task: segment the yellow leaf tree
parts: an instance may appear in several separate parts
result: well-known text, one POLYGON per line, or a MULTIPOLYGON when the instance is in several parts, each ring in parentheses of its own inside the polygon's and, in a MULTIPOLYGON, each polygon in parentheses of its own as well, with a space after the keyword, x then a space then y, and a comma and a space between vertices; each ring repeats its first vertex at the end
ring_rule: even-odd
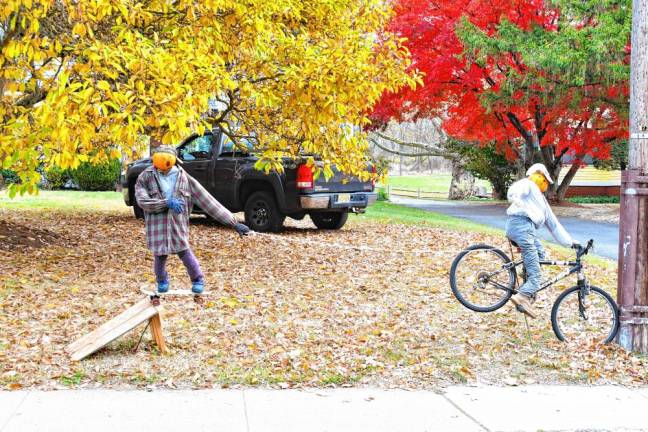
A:
POLYGON ((243 138, 254 143, 260 155, 259 169, 281 169, 281 157, 320 154, 329 173, 331 163, 349 173, 366 176, 366 140, 361 127, 367 122, 366 113, 384 92, 395 91, 404 85, 414 86, 418 77, 409 68, 409 55, 395 36, 382 30, 391 15, 390 2, 382 0, 174 0, 4 0, 0 5, 0 167, 17 171, 23 181, 9 192, 35 192, 39 180, 38 167, 74 168, 83 160, 99 162, 122 151, 138 151, 145 136, 171 144, 191 133, 218 127, 238 142, 243 138), (210 102, 220 109, 209 111, 210 102))

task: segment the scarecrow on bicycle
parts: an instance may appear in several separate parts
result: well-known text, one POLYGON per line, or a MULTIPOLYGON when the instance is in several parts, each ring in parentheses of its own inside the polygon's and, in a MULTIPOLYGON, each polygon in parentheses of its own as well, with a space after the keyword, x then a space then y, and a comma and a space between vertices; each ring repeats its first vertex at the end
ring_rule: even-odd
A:
POLYGON ((539 261, 545 257, 545 250, 538 238, 537 230, 545 225, 559 244, 576 248, 580 246, 579 242, 573 239, 560 223, 551 209, 544 194, 548 187, 553 181, 547 169, 543 164, 538 163, 531 166, 526 173, 527 177, 516 182, 509 188, 507 196, 508 200, 511 204, 507 210, 506 235, 511 240, 520 248, 527 276, 526 282, 522 285, 518 293, 512 296, 511 300, 520 310, 532 318, 536 317, 532 304, 536 293, 539 289, 542 275, 539 261))

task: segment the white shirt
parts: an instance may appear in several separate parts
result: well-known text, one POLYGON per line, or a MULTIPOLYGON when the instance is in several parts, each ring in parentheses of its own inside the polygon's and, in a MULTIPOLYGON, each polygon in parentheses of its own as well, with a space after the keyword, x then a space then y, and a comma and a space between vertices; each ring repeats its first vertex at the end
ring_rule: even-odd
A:
POLYGON ((555 239, 561 244, 565 246, 572 246, 573 240, 571 237, 560 223, 551 209, 544 195, 536 184, 527 178, 524 178, 514 183, 509 189, 507 195, 508 200, 511 204, 507 210, 507 215, 512 216, 526 216, 532 221, 537 229, 545 225, 555 239))

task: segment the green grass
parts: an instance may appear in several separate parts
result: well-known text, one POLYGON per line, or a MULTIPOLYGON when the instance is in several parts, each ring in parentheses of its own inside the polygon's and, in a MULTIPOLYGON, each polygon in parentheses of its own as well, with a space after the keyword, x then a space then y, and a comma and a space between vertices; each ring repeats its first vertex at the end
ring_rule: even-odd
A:
POLYGON ((398 205, 383 201, 380 201, 370 206, 365 214, 359 216, 353 220, 377 221, 387 223, 397 223, 417 225, 426 225, 456 231, 473 231, 496 234, 494 233, 501 233, 501 231, 491 227, 466 220, 438 213, 398 205))
POLYGON ((26 195, 10 198, 6 191, 0 191, 0 209, 45 210, 78 211, 106 211, 123 210, 127 208, 124 203, 120 192, 93 192, 71 191, 41 191, 36 195, 26 195))
MULTIPOLYGON (((437 192, 447 194, 451 181, 451 174, 434 174, 436 175, 416 176, 389 176, 384 184, 399 188, 411 189, 415 190, 420 188, 422 191, 437 192)), ((491 189, 490 184, 484 180, 477 180, 477 185, 485 187, 488 191, 491 189)))

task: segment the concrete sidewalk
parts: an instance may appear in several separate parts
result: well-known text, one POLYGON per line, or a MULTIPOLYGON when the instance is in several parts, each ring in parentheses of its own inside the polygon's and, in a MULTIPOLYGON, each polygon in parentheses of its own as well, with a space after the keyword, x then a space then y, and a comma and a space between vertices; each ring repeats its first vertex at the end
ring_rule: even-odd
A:
POLYGON ((449 387, 445 392, 365 389, 266 390, 262 389, 177 391, 168 390, 142 391, 87 390, 46 392, 32 391, 0 392, 0 432, 33 431, 151 431, 302 432, 463 431, 648 431, 648 388, 630 389, 615 386, 595 387, 567 386, 522 386, 518 387, 449 387))

